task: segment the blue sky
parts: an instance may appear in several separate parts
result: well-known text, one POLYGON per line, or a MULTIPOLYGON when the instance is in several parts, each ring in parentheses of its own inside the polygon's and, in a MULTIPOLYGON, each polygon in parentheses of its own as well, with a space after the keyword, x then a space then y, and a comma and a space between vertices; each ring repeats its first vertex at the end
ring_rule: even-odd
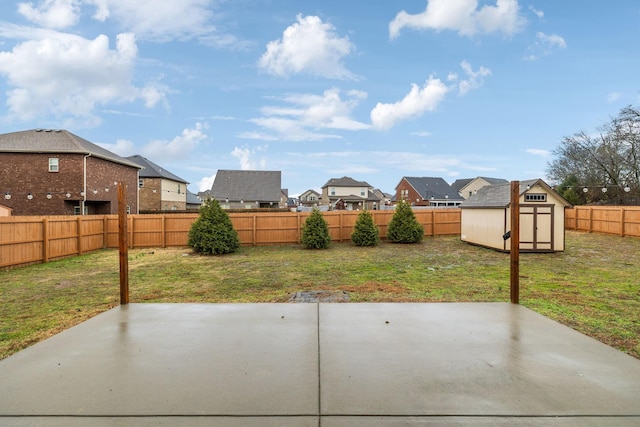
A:
POLYGON ((640 4, 635 0, 572 2, 567 1, 473 0, 317 1, 255 0, 36 0, 29 2, 2 1, 0 8, 0 119, 2 132, 41 128, 65 129, 124 156, 140 154, 190 182, 189 189, 195 192, 209 188, 218 169, 282 170, 282 185, 293 195, 319 188, 331 178, 349 176, 391 193, 403 176, 440 176, 450 183, 459 178, 485 176, 509 179, 545 178, 546 165, 562 138, 579 131, 593 132, 626 105, 640 104, 640 4))

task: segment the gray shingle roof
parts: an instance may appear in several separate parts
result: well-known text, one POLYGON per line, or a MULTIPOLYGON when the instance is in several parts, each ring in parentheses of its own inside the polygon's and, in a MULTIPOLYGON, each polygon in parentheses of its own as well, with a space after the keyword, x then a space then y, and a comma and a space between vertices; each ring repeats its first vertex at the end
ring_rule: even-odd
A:
POLYGON ((341 178, 333 178, 328 181, 320 188, 325 188, 330 186, 339 187, 364 187, 371 188, 371 185, 364 181, 357 181, 350 177, 345 176, 341 178))
POLYGON ((201 200, 197 197, 197 195, 187 190, 186 204, 189 205, 200 205, 202 204, 201 200))
POLYGON ((183 183, 188 184, 188 182, 183 179, 164 169, 158 165, 152 162, 146 158, 140 155, 133 155, 126 158, 143 167, 143 169, 139 173, 139 178, 162 178, 174 181, 183 183))
POLYGON ((238 201, 279 202, 281 194, 281 171, 234 170, 218 170, 211 191, 211 196, 217 200, 223 200, 238 201))
POLYGON ((455 191, 459 193, 461 189, 467 185, 472 181, 475 179, 473 178, 470 178, 466 179, 458 179, 451 184, 451 186, 454 190, 455 191))
MULTIPOLYGON (((505 208, 509 206, 511 201, 511 183, 503 184, 491 185, 480 188, 475 195, 468 198, 460 207, 463 208, 505 208)), ((528 186, 540 185, 548 191, 554 192, 564 202, 564 198, 557 193, 541 179, 532 179, 528 180, 520 181, 519 188, 519 194, 522 195, 528 190, 528 186)), ((570 204, 565 201, 567 206, 570 204)))
POLYGON ((403 177, 420 195, 424 199, 429 199, 433 196, 434 199, 439 200, 463 201, 464 200, 443 178, 437 177, 403 177))
POLYGON ((68 153, 89 155, 113 162, 136 168, 142 167, 133 162, 117 155, 72 133, 65 130, 51 130, 35 129, 31 130, 8 133, 0 135, 0 152, 33 153, 68 153))

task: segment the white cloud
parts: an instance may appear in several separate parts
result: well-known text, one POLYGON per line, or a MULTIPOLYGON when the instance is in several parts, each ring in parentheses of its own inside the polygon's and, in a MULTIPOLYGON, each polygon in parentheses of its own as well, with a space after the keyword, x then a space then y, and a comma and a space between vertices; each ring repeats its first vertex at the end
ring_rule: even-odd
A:
POLYGON ((491 71, 487 68, 481 66, 478 71, 473 71, 472 67, 467 61, 463 61, 461 65, 468 78, 459 82, 458 86, 459 94, 464 95, 472 89, 480 88, 484 83, 484 77, 491 75, 491 71))
POLYGON ((422 137, 426 138, 432 136, 432 133, 427 131, 420 131, 418 132, 412 132, 411 135, 415 136, 422 137))
POLYGON ((100 21, 115 20, 124 31, 133 32, 140 39, 159 41, 165 41, 173 39, 188 39, 193 37, 210 35, 214 29, 210 22, 213 16, 211 9, 212 0, 165 0, 161 1, 153 0, 83 0, 87 4, 95 5, 96 9, 93 18, 100 21))
POLYGON ((433 111, 440 103, 444 98, 449 89, 441 80, 430 76, 422 88, 413 83, 409 93, 400 101, 393 103, 377 103, 370 115, 373 126, 380 129, 388 129, 394 126, 396 122, 421 115, 427 111, 433 111))
POLYGON ((552 153, 550 151, 542 149, 526 149, 527 154, 528 153, 536 156, 547 157, 551 156, 552 153))
POLYGON ((266 150, 267 146, 259 146, 252 149, 235 147, 231 154, 231 155, 239 160, 241 170, 260 170, 266 167, 266 159, 257 159, 255 158, 259 152, 266 150))
POLYGON ((142 148, 141 153, 146 156, 156 159, 168 161, 188 158, 189 154, 203 141, 208 138, 204 131, 207 125, 197 122, 193 128, 187 128, 182 131, 181 135, 177 136, 171 140, 155 140, 151 141, 142 148))
POLYGON ((115 144, 98 143, 98 145, 122 157, 127 157, 136 154, 136 148, 133 142, 129 140, 122 139, 118 139, 115 144))
POLYGON ((484 78, 492 73, 489 69, 481 66, 478 71, 474 71, 471 65, 466 60, 460 64, 467 77, 461 81, 456 73, 450 72, 446 79, 452 84, 449 86, 431 75, 422 88, 413 83, 409 93, 400 101, 393 103, 377 103, 370 115, 373 126, 378 129, 388 129, 392 127, 399 121, 420 116, 426 112, 435 110, 449 92, 455 90, 462 96, 472 90, 483 86, 484 78))
MULTIPOLYGON (((152 107, 165 98, 163 89, 152 84, 144 88, 135 87, 132 83, 133 70, 137 56, 135 36, 129 32, 117 35, 115 50, 110 49, 108 36, 101 35, 92 40, 73 35, 47 30, 33 32, 32 36, 39 38, 18 43, 11 51, 0 52, 0 75, 6 76, 8 85, 7 102, 11 115, 22 120, 50 114, 56 117, 92 125, 98 124, 100 120, 94 113, 96 106, 117 102, 132 102, 141 98, 147 107, 152 107)), ((26 36, 27 29, 14 26, 2 26, 0 33, 18 37, 26 36)))
POLYGON ((621 98, 621 94, 617 92, 614 92, 607 95, 607 102, 611 103, 616 101, 620 99, 621 98))
POLYGON ((410 14, 404 11, 399 12, 395 18, 389 25, 389 32, 392 39, 397 37, 402 29, 406 27, 417 29, 431 29, 437 31, 448 30, 455 31, 464 36, 472 36, 479 33, 486 33, 501 32, 507 35, 511 35, 519 31, 527 21, 520 14, 517 0, 497 0, 495 5, 485 5, 478 9, 478 0, 428 0, 426 10, 418 14, 410 14))
POLYGON ((37 6, 30 2, 22 2, 18 3, 18 12, 28 20, 32 22, 47 28, 58 29, 63 29, 74 25, 79 21, 80 5, 80 0, 41 0, 37 6))
POLYGON ((567 44, 563 37, 555 34, 548 35, 542 32, 537 32, 533 44, 529 46, 529 51, 524 60, 533 61, 540 59, 541 57, 550 55, 556 51, 567 47, 567 44))
POLYGON ((325 23, 317 16, 307 16, 297 15, 297 22, 286 28, 281 39, 269 42, 265 52, 259 60, 258 64, 260 68, 270 74, 282 77, 300 73, 335 79, 355 79, 354 75, 344 67, 341 61, 355 49, 347 37, 341 37, 336 34, 335 29, 331 24, 325 23))
POLYGON ((201 179, 197 182, 198 191, 201 192, 205 191, 210 190, 212 189, 213 183, 215 180, 216 174, 211 175, 213 176, 206 176, 201 179))
POLYGON ((535 14, 538 18, 542 19, 544 16, 544 12, 540 10, 535 9, 534 7, 530 5, 529 8, 530 11, 535 14))
POLYGON ((291 141, 303 141, 320 140, 332 138, 340 138, 339 135, 324 132, 320 130, 343 130, 354 131, 368 129, 369 125, 350 118, 352 113, 362 99, 366 98, 366 93, 359 91, 348 91, 344 100, 339 89, 333 88, 327 90, 320 95, 310 94, 290 94, 281 99, 287 106, 267 106, 260 109, 264 116, 249 121, 265 129, 267 133, 246 132, 238 136, 245 138, 268 140, 281 139, 291 141))

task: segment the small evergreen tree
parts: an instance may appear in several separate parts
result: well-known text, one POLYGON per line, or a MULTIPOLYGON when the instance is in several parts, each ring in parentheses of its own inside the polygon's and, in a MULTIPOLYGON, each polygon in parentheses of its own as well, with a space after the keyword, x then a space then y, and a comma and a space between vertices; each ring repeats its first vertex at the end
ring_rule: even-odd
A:
POLYGON ((303 226, 301 240, 304 245, 309 249, 327 249, 331 240, 329 232, 328 224, 318 209, 314 208, 310 216, 306 220, 303 226))
POLYGON ((387 233, 388 240, 393 243, 417 243, 421 242, 424 236, 424 230, 422 226, 417 220, 409 204, 404 201, 400 201, 396 206, 395 212, 388 226, 387 233))
POLYGON ((188 237, 188 245, 193 248, 196 253, 208 255, 215 254, 213 255, 232 253, 237 251, 240 247, 240 243, 238 235, 234 229, 231 221, 228 215, 221 207, 218 201, 214 199, 207 199, 202 205, 199 210, 199 217, 191 226, 188 237))
POLYGON ((354 244, 358 246, 376 246, 379 242, 379 229, 374 223, 372 214, 368 211, 365 210, 360 213, 356 222, 353 233, 351 235, 351 239, 354 244))

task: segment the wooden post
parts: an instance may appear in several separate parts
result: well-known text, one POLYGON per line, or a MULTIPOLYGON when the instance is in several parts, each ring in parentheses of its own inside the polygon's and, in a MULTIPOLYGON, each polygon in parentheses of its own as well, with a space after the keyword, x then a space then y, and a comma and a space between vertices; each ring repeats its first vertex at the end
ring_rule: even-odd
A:
POLYGON ((124 182, 118 182, 118 221, 119 243, 120 278, 120 304, 124 305, 129 303, 129 291, 128 268, 128 242, 127 223, 126 200, 126 186, 124 182))
POLYGON ((42 224, 43 228, 43 262, 46 263, 49 261, 49 225, 47 217, 44 217, 43 220, 42 224))
POLYGON ((519 304, 519 248, 520 240, 519 236, 520 220, 520 209, 519 207, 520 185, 519 181, 511 181, 511 192, 510 211, 511 215, 510 256, 510 295, 511 303, 519 304))
POLYGON ((83 253, 83 247, 82 242, 83 238, 82 231, 82 216, 78 216, 77 219, 77 248, 78 255, 82 255, 83 253))

